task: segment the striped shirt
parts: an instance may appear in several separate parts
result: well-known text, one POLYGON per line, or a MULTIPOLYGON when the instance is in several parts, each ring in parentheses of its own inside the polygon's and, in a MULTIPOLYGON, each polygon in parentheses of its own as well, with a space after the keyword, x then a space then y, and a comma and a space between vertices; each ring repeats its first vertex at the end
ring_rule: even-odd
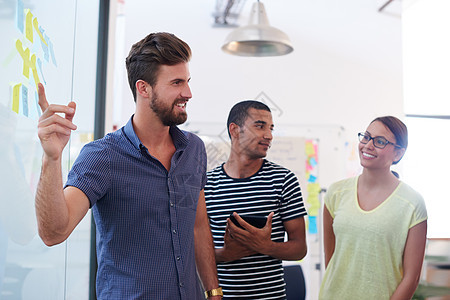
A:
POLYGON ((197 204, 200 192, 206 182, 206 154, 204 145, 200 138, 190 133, 182 131, 175 126, 169 129, 176 150, 172 157, 170 171, 166 169, 157 159, 152 156, 136 135, 131 119, 124 127, 100 139, 86 145, 82 150, 69 174, 66 185, 75 186, 84 192, 89 199, 96 225, 98 269, 97 276, 97 299, 160 299, 181 300, 204 299, 196 271, 194 246, 194 228, 197 204))
MULTIPOLYGON (((274 212, 272 223, 272 240, 276 242, 284 242, 285 230, 282 222, 305 216, 306 213, 299 184, 295 175, 287 169, 269 161, 264 160, 260 170, 249 178, 237 179, 229 177, 224 171, 223 164, 208 172, 208 179, 205 189, 206 205, 215 247, 222 248, 224 244, 224 236, 227 219, 233 211, 241 215, 251 215, 268 216, 270 212, 274 212)), ((225 298, 259 299, 282 299, 286 298, 285 285, 281 260, 266 255, 256 254, 235 261, 219 263, 217 265, 218 276, 225 298)))

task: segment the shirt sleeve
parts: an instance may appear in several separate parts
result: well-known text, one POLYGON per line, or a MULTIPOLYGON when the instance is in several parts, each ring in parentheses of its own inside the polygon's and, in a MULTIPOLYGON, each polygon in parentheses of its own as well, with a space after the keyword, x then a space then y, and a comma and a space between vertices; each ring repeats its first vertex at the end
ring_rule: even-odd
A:
POLYGON ((336 192, 337 188, 336 187, 338 183, 333 183, 328 189, 324 197, 324 205, 328 210, 332 218, 336 217, 335 216, 336 202, 336 192))
POLYGON ((282 196, 281 205, 280 211, 282 220, 286 221, 307 215, 306 209, 305 208, 301 190, 297 177, 290 170, 286 175, 283 185, 281 196, 282 196))
POLYGON ((420 223, 426 220, 427 220, 427 212, 425 202, 423 198, 420 194, 417 194, 417 203, 414 210, 413 217, 411 221, 409 228, 411 228, 420 223))
POLYGON ((202 176, 201 189, 204 189, 205 186, 207 181, 207 156, 205 146, 202 140, 200 140, 201 144, 200 150, 201 154, 201 161, 202 167, 201 165, 202 171, 203 169, 202 176))
POLYGON ((92 142, 84 146, 81 151, 68 175, 68 179, 64 187, 71 186, 78 187, 88 198, 90 202, 90 208, 101 198, 106 194, 110 186, 111 170, 109 157, 107 149, 99 144, 94 142, 92 142))

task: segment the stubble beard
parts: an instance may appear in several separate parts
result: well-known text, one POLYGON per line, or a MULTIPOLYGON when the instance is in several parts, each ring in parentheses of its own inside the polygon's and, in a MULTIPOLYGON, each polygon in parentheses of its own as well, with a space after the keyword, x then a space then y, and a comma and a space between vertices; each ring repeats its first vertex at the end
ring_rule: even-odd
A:
POLYGON ((150 107, 156 114, 163 124, 165 126, 170 126, 183 124, 187 119, 187 114, 188 113, 184 112, 177 114, 174 112, 174 108, 177 103, 186 100, 184 99, 177 99, 173 102, 171 107, 165 107, 158 99, 158 95, 153 92, 152 94, 152 98, 150 102, 150 107))

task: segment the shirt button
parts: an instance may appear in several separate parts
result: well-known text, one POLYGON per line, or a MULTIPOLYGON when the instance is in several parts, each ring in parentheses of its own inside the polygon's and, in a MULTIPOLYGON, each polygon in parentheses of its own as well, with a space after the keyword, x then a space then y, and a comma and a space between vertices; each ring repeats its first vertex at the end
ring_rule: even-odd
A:
POLYGON ((172 231, 175 235, 177 232, 174 228, 172 231))
POLYGON ((172 202, 170 202, 170 206, 173 207, 174 205, 174 203, 172 202))
POLYGON ((178 261, 182 258, 179 256, 177 256, 176 259, 178 261))
POLYGON ((179 286, 182 287, 183 287, 183 283, 179 283, 179 286))

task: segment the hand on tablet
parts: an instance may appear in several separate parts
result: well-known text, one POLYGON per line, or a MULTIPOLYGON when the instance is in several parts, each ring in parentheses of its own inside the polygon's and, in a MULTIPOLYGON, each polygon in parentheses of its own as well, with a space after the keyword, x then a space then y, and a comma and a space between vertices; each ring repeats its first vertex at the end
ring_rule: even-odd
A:
POLYGON ((227 229, 232 238, 247 248, 254 251, 258 253, 267 253, 272 243, 271 237, 272 229, 272 218, 274 213, 272 212, 268 215, 266 223, 264 227, 260 229, 248 223, 240 216, 236 213, 233 213, 233 215, 236 220, 244 229, 242 229, 235 225, 231 219, 227 221, 227 229))

